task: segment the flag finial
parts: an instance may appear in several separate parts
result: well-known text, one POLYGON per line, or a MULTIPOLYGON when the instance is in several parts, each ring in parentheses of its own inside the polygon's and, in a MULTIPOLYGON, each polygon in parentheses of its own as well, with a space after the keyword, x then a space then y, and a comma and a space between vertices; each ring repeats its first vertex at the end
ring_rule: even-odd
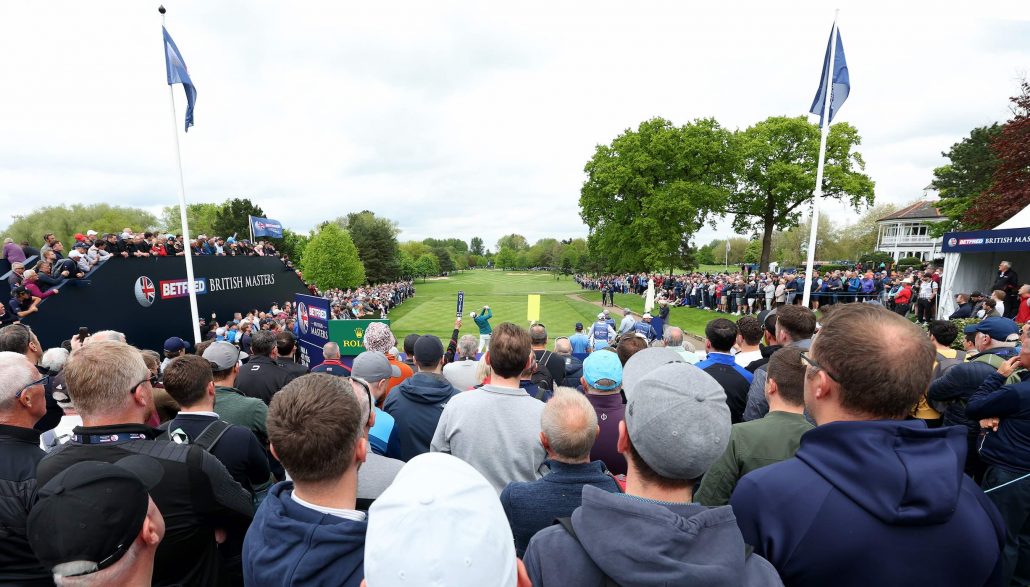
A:
POLYGON ((160 4, 158 10, 160 14, 164 15, 166 12, 166 10, 164 6, 160 4))

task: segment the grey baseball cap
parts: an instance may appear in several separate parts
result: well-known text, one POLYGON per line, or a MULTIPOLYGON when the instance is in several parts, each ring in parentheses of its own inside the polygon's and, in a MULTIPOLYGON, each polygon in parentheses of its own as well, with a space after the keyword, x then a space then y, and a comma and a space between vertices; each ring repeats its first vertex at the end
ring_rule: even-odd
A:
POLYGON ((636 393, 628 394, 625 418, 629 438, 642 459, 658 474, 669 479, 690 480, 701 477, 724 452, 728 444, 731 427, 730 413, 723 388, 714 378, 695 366, 687 363, 671 363, 655 368, 636 383, 636 393))
POLYGON ((211 345, 203 352, 202 358, 215 365, 217 371, 221 371, 229 369, 236 365, 240 361, 247 358, 249 356, 230 343, 222 341, 211 343, 211 345))
POLYGON ((635 393, 639 383, 642 379, 659 367, 671 363, 686 363, 679 353, 668 348, 662 347, 650 347, 637 352, 628 360, 623 368, 623 388, 627 398, 635 393))
POLYGON ((398 377, 402 374, 397 366, 391 364, 384 353, 377 351, 365 351, 355 357, 353 362, 351 375, 368 382, 374 382, 393 377, 398 377))

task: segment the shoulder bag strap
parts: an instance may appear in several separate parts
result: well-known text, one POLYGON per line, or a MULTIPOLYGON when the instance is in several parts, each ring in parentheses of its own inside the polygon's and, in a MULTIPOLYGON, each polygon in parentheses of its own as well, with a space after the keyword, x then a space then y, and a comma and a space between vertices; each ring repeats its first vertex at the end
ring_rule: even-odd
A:
POLYGON ((199 446, 209 452, 211 451, 220 439, 231 426, 231 424, 222 420, 215 420, 208 425, 192 443, 199 446))

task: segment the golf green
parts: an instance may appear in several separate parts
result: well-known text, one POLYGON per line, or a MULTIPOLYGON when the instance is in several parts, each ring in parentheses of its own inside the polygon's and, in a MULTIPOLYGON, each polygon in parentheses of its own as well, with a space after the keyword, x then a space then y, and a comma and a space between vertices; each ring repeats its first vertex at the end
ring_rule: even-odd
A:
MULTIPOLYGON (((388 315, 395 335, 399 342, 408 334, 435 334, 446 341, 454 327, 457 293, 464 291, 464 308, 461 333, 478 335, 478 329, 467 313, 479 310, 488 304, 493 312, 492 326, 508 321, 528 327, 527 310, 529 294, 541 294, 540 321, 546 325, 551 337, 573 334, 575 323, 580 322, 587 326, 595 320, 601 308, 592 302, 600 302, 600 292, 581 289, 569 276, 558 279, 551 273, 486 270, 472 270, 453 274, 447 277, 415 282, 416 294, 388 315)), ((689 308, 673 308, 670 315, 670 322, 697 336, 703 336, 704 324, 717 317, 735 317, 689 308)), ((632 295, 615 295, 618 307, 628 307, 639 314, 643 308, 643 297, 632 295)))

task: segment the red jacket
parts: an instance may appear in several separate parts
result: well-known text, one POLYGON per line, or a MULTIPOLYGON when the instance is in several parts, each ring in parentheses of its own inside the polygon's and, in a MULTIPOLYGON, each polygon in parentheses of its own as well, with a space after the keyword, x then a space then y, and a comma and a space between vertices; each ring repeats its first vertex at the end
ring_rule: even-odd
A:
POLYGON ((910 303, 912 295, 912 289, 910 284, 904 284, 901 289, 895 296, 895 303, 900 304, 906 304, 910 303))

